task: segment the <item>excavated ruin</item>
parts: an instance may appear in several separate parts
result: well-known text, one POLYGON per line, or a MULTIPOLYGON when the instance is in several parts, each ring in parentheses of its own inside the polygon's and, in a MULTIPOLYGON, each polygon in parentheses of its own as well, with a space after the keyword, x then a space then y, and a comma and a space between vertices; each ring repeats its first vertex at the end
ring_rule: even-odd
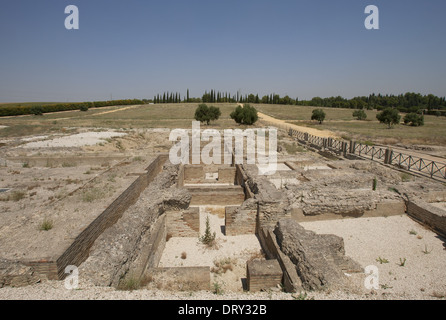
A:
POLYGON ((61 253, 31 261, 0 259, 0 287, 8 285, 19 286, 35 283, 41 279, 64 279, 66 266, 73 265, 79 268, 80 279, 101 286, 123 287, 130 281, 150 281, 157 277, 188 280, 194 290, 210 290, 210 266, 158 268, 167 240, 172 237, 197 238, 203 233, 203 219, 200 215, 200 206, 219 206, 225 208, 219 214, 224 218, 223 233, 227 236, 256 235, 264 254, 254 263, 246 261, 246 273, 239 283, 247 289, 264 290, 280 284, 287 291, 316 290, 352 286, 344 273, 361 272, 363 267, 345 255, 343 238, 332 235, 321 235, 304 229, 299 223, 308 221, 408 214, 443 235, 445 230, 445 213, 438 206, 433 209, 432 202, 446 202, 446 193, 443 185, 424 179, 405 181, 400 172, 367 160, 327 159, 314 153, 280 157, 276 173, 260 175, 257 165, 172 165, 165 154, 158 156, 116 200, 75 235, 61 253))

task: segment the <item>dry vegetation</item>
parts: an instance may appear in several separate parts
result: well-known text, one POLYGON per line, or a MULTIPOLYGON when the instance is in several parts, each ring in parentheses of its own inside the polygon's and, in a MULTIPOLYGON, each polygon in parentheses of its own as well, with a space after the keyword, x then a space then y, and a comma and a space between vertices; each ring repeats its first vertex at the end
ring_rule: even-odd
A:
POLYGON ((386 125, 380 123, 376 118, 377 110, 365 110, 368 118, 364 121, 355 120, 352 114, 354 110, 350 109, 322 108, 326 114, 326 120, 321 124, 310 120, 312 112, 316 107, 283 105, 256 105, 257 109, 266 114, 296 125, 311 127, 323 130, 327 130, 335 132, 347 140, 352 139, 359 141, 372 141, 377 143, 390 144, 402 143, 403 144, 418 144, 446 146, 446 117, 425 116, 425 125, 420 127, 412 127, 400 124, 392 129, 387 129, 386 125))

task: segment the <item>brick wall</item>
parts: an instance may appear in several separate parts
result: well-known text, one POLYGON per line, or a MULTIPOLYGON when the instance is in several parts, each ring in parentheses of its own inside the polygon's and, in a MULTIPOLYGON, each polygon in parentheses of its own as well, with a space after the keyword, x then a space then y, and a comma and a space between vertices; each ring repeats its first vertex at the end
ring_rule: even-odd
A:
POLYGON ((446 211, 439 208, 433 206, 428 203, 421 200, 410 200, 406 202, 407 206, 407 211, 408 215, 431 228, 436 232, 437 232, 444 237, 446 237, 446 211))
POLYGON ((172 211, 166 212, 167 226, 167 234, 174 237, 199 237, 200 221, 200 215, 198 207, 192 207, 187 210, 179 211, 172 211))
POLYGON ((239 186, 224 186, 202 187, 192 187, 186 187, 192 196, 190 206, 209 205, 216 205, 220 206, 231 205, 238 205, 242 204, 245 199, 245 196, 243 188, 239 186))
POLYGON ((181 291, 201 291, 199 290, 209 291, 211 283, 210 267, 174 267, 170 268, 153 268, 146 273, 151 277, 152 281, 151 281, 157 288, 181 291))
POLYGON ((271 260, 255 261, 251 261, 247 263, 247 283, 248 291, 254 292, 258 291, 267 290, 271 288, 277 288, 282 282, 283 273, 279 263, 275 258, 271 260))
POLYGON ((188 183, 198 181, 196 180, 202 181, 205 177, 204 171, 204 167, 201 165, 185 165, 184 168, 184 183, 188 183))
POLYGON ((227 168, 219 168, 218 171, 218 182, 223 183, 229 183, 233 184, 235 183, 236 169, 235 167, 231 167, 227 168))
POLYGON ((256 234, 257 212, 257 208, 247 209, 242 209, 241 207, 233 206, 227 206, 225 212, 225 232, 227 236, 231 236, 249 234, 256 234))

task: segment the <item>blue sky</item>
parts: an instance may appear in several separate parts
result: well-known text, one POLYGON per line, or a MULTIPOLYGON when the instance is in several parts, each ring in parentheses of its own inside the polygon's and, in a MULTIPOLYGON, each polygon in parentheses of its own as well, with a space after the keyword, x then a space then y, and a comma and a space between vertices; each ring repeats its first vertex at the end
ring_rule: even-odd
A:
POLYGON ((2 0, 0 10, 0 102, 51 101, 84 101, 133 98, 152 98, 155 94, 167 91, 185 93, 189 87, 192 96, 201 96, 205 90, 215 89, 222 91, 265 94, 275 93, 301 99, 310 99, 315 96, 327 97, 340 95, 347 98, 373 93, 398 94, 407 92, 432 93, 439 96, 446 96, 446 0, 417 1, 407 0, 302 0, 158 0, 117 0, 2 0), (368 30, 364 27, 365 7, 372 4, 379 8, 380 30, 368 30), (79 9, 79 30, 66 30, 64 8, 69 5, 76 5, 79 9))

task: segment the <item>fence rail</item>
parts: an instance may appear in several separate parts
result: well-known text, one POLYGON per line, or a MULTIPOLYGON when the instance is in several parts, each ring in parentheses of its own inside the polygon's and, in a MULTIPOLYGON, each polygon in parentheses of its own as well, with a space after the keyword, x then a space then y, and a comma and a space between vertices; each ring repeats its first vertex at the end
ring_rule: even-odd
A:
POLYGON ((342 153, 344 156, 353 155, 368 159, 375 161, 383 162, 384 164, 393 165, 401 169, 422 174, 431 178, 435 178, 446 179, 446 163, 444 163, 394 151, 390 147, 385 147, 363 144, 353 141, 343 141, 330 138, 325 138, 316 136, 288 128, 289 135, 296 138, 300 142, 304 144, 309 144, 317 148, 324 148, 338 153, 342 153))

